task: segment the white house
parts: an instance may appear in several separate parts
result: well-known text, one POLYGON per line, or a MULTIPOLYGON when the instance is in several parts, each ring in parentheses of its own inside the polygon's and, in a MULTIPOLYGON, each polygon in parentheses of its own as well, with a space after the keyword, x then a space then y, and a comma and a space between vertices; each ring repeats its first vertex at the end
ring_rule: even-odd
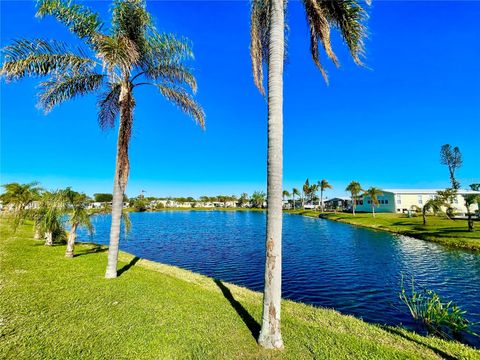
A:
MULTIPOLYGON (((437 192, 445 189, 382 189, 382 195, 377 196, 379 204, 375 208, 375 212, 394 213, 400 213, 409 211, 417 207, 422 208, 425 203, 430 199, 434 199, 437 195, 437 192)), ((451 204, 458 214, 466 214, 467 210, 465 206, 465 201, 463 195, 472 194, 480 194, 478 191, 466 190, 458 190, 456 196, 451 204)), ((362 196, 357 202, 356 211, 361 212, 372 212, 372 207, 370 196, 362 196)), ((472 211, 478 210, 478 205, 476 204, 469 209, 472 211)))

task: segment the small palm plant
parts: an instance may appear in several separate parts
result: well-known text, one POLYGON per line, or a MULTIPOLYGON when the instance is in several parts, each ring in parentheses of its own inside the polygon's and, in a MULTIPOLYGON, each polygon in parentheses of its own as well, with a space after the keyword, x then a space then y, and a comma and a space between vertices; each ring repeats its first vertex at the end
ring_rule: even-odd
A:
POLYGON ((350 192, 352 201, 352 210, 354 217, 357 203, 357 199, 362 190, 360 183, 356 181, 352 181, 346 188, 345 190, 349 192, 350 192))
POLYGON ((39 207, 35 216, 35 223, 39 228, 42 234, 44 234, 45 240, 45 246, 52 246, 55 240, 63 236, 65 232, 62 218, 65 213, 66 208, 62 192, 58 191, 51 192, 45 191, 42 196, 39 207))
MULTIPOLYGON (((4 204, 11 208, 13 218, 12 225, 15 232, 18 227, 25 219, 29 217, 32 211, 30 208, 34 202, 40 198, 42 190, 37 182, 27 183, 28 184, 12 183, 6 184, 2 186, 5 191, 0 197, 4 204)), ((38 233, 37 228, 35 228, 35 232, 38 233)))
POLYGON ((324 211, 323 194, 326 189, 333 189, 333 186, 329 184, 327 180, 326 179, 322 179, 322 180, 318 182, 318 187, 320 188, 321 200, 320 198, 321 205, 321 209, 322 213, 324 211))
POLYGON ((371 197, 370 198, 370 200, 372 211, 372 216, 375 217, 375 206, 378 206, 379 204, 378 196, 384 195, 383 194, 383 192, 379 189, 375 187, 371 187, 363 193, 365 194, 363 195, 371 197))
POLYGON ((82 226, 86 228, 91 236, 94 230, 88 210, 86 209, 87 197, 85 194, 76 192, 69 188, 63 190, 62 195, 69 213, 69 222, 71 226, 67 242, 67 246, 65 254, 66 258, 74 258, 74 249, 77 229, 82 226))
POLYGON ((118 251, 123 198, 126 189, 130 168, 128 152, 133 127, 135 100, 134 91, 142 86, 153 86, 168 100, 194 119, 203 129, 205 116, 203 110, 190 94, 196 92, 197 85, 191 69, 184 63, 194 57, 191 48, 186 39, 177 39, 174 35, 160 33, 156 30, 152 17, 146 9, 145 0, 113 0, 111 26, 107 28, 98 15, 86 6, 67 0, 38 0, 37 16, 41 18, 50 15, 63 24, 84 43, 85 47, 77 48, 63 42, 40 39, 18 39, 4 49, 4 62, 0 74, 8 80, 15 80, 27 77, 48 77, 40 84, 39 105, 47 112, 67 100, 91 93, 99 93, 98 110, 98 121, 102 128, 114 127, 116 119, 120 118, 117 146, 116 167, 114 180, 110 240, 106 278, 115 278, 117 274, 118 251))
POLYGON ((436 215, 437 213, 441 211, 442 206, 446 205, 438 198, 433 198, 435 199, 430 199, 426 201, 422 208, 423 225, 426 225, 426 217, 427 213, 431 211, 432 212, 436 215))

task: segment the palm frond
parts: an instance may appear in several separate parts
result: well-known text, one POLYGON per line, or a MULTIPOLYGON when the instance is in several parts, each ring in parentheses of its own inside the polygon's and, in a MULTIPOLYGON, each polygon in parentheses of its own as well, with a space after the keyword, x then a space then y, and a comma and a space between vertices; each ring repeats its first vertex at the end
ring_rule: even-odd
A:
POLYGON ((87 56, 85 52, 81 49, 73 49, 64 43, 56 41, 48 41, 41 39, 19 39, 13 41, 13 44, 6 47, 2 50, 5 60, 1 70, 0 75, 5 75, 8 80, 12 80, 22 78, 26 76, 43 76, 58 72, 72 71, 73 72, 91 68, 95 66, 95 62, 87 56))
POLYGON ((118 67, 123 75, 128 74, 140 58, 140 54, 135 43, 126 36, 118 35, 120 36, 99 36, 96 41, 97 52, 97 56, 103 60, 104 64, 108 69, 110 73, 113 73, 115 68, 118 67))
POLYGON ((203 110, 199 104, 193 99, 193 97, 182 88, 174 85, 156 84, 163 96, 164 96, 171 102, 178 106, 183 112, 189 115, 204 129, 205 127, 205 114, 203 110))
POLYGON ((145 76, 153 80, 164 80, 170 83, 180 85, 187 84, 195 94, 197 90, 197 85, 196 80, 192 73, 190 68, 181 64, 166 64, 160 64, 155 67, 145 69, 145 76))
POLYGON ((39 0, 36 16, 42 18, 47 15, 51 15, 58 21, 68 27, 70 31, 77 35, 79 38, 86 39, 90 41, 94 36, 102 28, 102 23, 97 13, 95 13, 87 7, 83 5, 75 4, 70 0, 66 1, 62 0, 39 0))
POLYGON ((65 74, 54 77, 40 84, 39 105, 45 112, 49 112, 53 107, 67 100, 72 99, 80 95, 84 95, 99 89, 102 85, 104 79, 104 75, 88 72, 85 73, 77 74, 65 74))
POLYGON ((364 23, 368 18, 368 12, 361 6, 359 1, 355 0, 338 0, 336 1, 321 1, 320 6, 323 10, 327 20, 340 30, 342 36, 350 51, 352 57, 355 62, 360 65, 363 65, 361 58, 365 55, 365 47, 364 40, 367 36, 367 31, 364 23))
POLYGON ((251 9, 250 40, 250 53, 252 64, 252 68, 254 79, 254 83, 263 96, 265 92, 263 84, 263 63, 268 61, 268 51, 270 12, 270 2, 266 0, 253 0, 251 9))
POLYGON ((121 88, 121 84, 109 84, 108 90, 100 95, 98 99, 97 106, 99 110, 98 113, 98 122, 101 128, 105 129, 114 127, 116 117, 118 116, 120 108, 119 107, 119 100, 121 88))

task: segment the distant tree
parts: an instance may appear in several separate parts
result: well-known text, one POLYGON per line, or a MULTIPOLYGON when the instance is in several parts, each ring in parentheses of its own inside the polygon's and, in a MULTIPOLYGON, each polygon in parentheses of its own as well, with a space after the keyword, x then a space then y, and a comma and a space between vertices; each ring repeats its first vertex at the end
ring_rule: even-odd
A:
POLYGON ((426 214, 430 211, 432 211, 435 215, 439 212, 441 211, 441 207, 445 205, 441 198, 433 198, 435 199, 430 199, 423 205, 422 210, 423 221, 423 225, 426 225, 426 214))
POLYGON ((299 196, 301 196, 300 192, 297 188, 293 188, 292 190, 293 206, 294 210, 295 208, 295 196, 301 197, 299 196))
POLYGON ((283 197, 283 201, 285 202, 285 198, 287 198, 291 195, 290 194, 288 190, 283 190, 283 194, 282 192, 283 197))
POLYGON ((449 171, 451 184, 453 189, 458 190, 460 187, 460 183, 456 180, 455 175, 456 170, 461 167, 462 163, 462 156, 460 151, 458 147, 452 148, 450 144, 444 144, 441 148, 440 154, 441 164, 446 165, 449 171))
POLYGON ((133 201, 132 206, 136 212, 145 212, 147 209, 147 204, 145 200, 139 196, 133 201))
POLYGON ((329 184, 327 180, 323 179, 322 180, 318 182, 318 187, 319 185, 321 197, 320 198, 321 205, 321 209, 322 213, 324 211, 323 194, 326 189, 333 189, 333 186, 329 184))
POLYGON ((247 193, 242 193, 238 201, 239 208, 240 207, 244 207, 249 201, 249 197, 247 193))
POLYGON ((362 188, 359 182, 355 181, 352 181, 346 188, 345 190, 349 192, 350 192, 352 201, 352 210, 354 217, 357 203, 357 199, 359 195, 362 191, 362 188))
POLYGON ((363 193, 365 196, 369 196, 371 201, 372 215, 374 218, 375 216, 375 206, 377 206, 379 205, 378 196, 384 195, 383 194, 383 192, 378 188, 374 187, 371 187, 363 193))
POLYGON ((480 191, 480 183, 475 183, 477 184, 471 184, 469 185, 471 189, 471 190, 476 191, 480 191))
POLYGON ((266 194, 262 191, 255 191, 252 195, 251 199, 252 203, 253 206, 257 208, 262 208, 266 198, 266 194))
POLYGON ((70 188, 63 190, 61 196, 63 196, 65 202, 69 213, 69 222, 71 226, 71 229, 69 233, 65 255, 66 258, 74 258, 74 251, 77 227, 85 227, 91 236, 94 229, 90 219, 90 214, 86 208, 87 198, 85 194, 74 191, 70 188))
POLYGON ((39 226, 41 232, 45 237, 45 246, 52 246, 55 240, 64 236, 65 231, 62 218, 66 212, 66 203, 64 198, 62 192, 57 190, 58 191, 51 192, 45 191, 42 195, 39 207, 36 212, 36 221, 35 219, 36 226, 39 226))
POLYGON ((111 202, 113 198, 113 195, 108 193, 95 193, 94 196, 94 201, 97 202, 102 202, 100 203, 107 202, 111 202))
POLYGON ((474 222, 472 217, 473 213, 471 211, 471 206, 475 204, 480 202, 480 195, 478 194, 465 194, 467 195, 463 195, 465 201, 465 205, 467 209, 468 225, 468 231, 473 232, 474 230, 474 222))
POLYGON ((309 179, 307 178, 302 188, 303 192, 302 201, 302 205, 304 208, 305 204, 305 198, 308 198, 310 190, 310 186, 309 179))
POLYGON ((39 186, 39 182, 32 182, 27 184, 13 183, 2 185, 5 191, 0 197, 4 205, 10 205, 12 209, 13 220, 12 225, 14 232, 22 222, 29 216, 31 212, 29 208, 33 202, 40 198, 42 190, 39 186))

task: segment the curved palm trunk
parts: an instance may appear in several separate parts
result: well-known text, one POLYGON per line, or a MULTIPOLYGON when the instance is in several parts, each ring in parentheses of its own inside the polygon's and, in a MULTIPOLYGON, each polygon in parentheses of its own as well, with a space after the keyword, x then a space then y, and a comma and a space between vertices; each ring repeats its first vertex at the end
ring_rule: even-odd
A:
POLYGON ((52 246, 53 244, 53 235, 52 231, 47 231, 45 234, 45 246, 52 246))
POLYGON ((73 258, 74 256, 74 249, 76 237, 76 232, 78 225, 78 223, 74 223, 70 231, 67 242, 67 246, 65 254, 66 259, 67 258, 73 258))
POLYGON ((34 239, 36 240, 40 240, 42 237, 41 229, 39 225, 35 225, 34 234, 34 239))
POLYGON ((268 73, 268 151, 267 174, 267 201, 268 205, 267 214, 266 254, 262 325, 258 341, 260 345, 266 348, 277 349, 283 348, 280 326, 281 298, 282 254, 282 207, 283 145, 283 73, 284 51, 284 15, 283 0, 272 0, 269 46, 268 73))
POLYGON ((105 278, 117 278, 117 269, 120 229, 123 206, 123 196, 125 192, 129 173, 129 167, 128 150, 132 127, 134 102, 132 94, 132 86, 127 82, 122 85, 119 102, 120 106, 120 122, 118 139, 117 144, 117 149, 116 166, 113 191, 111 224, 109 248, 108 253, 108 260, 105 278))

